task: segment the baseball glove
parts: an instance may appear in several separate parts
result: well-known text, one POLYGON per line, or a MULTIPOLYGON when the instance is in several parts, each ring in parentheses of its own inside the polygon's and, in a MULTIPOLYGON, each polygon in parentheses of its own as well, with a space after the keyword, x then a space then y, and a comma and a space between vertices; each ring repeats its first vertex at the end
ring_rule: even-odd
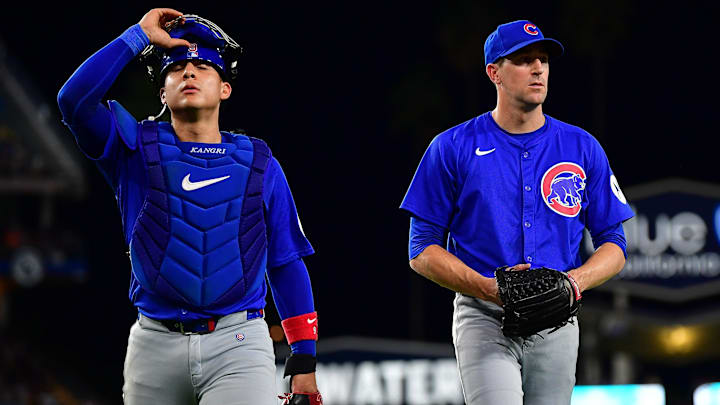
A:
POLYGON ((502 329, 505 336, 512 337, 527 337, 549 328, 554 328, 551 333, 568 323, 579 312, 581 295, 577 284, 571 276, 563 272, 543 267, 535 269, 514 271, 505 266, 496 269, 495 274, 500 297, 503 303, 504 315, 502 321, 502 329))

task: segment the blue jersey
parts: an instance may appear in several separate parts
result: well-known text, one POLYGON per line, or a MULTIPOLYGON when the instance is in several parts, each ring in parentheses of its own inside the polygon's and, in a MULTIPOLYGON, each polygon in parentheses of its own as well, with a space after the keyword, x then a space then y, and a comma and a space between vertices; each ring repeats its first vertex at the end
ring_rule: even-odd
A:
MULTIPOLYGON (((100 101, 124 66, 141 51, 148 40, 136 24, 93 55, 80 66, 59 92, 58 101, 64 120, 75 136, 79 146, 86 155, 95 161, 115 194, 121 213, 126 243, 132 243, 134 229, 143 215, 145 198, 150 194, 148 201, 157 203, 157 184, 151 184, 158 176, 149 176, 146 162, 152 155, 142 155, 146 145, 140 138, 141 126, 119 103, 111 102, 107 108, 100 101)), ((309 278, 301 258, 313 253, 313 249, 302 231, 290 188, 278 161, 272 156, 263 166, 261 193, 266 240, 251 267, 267 274, 281 317, 285 318, 314 311, 309 278)), ((154 148, 162 156, 170 153, 169 161, 163 156, 163 161, 176 168, 189 162, 206 168, 210 177, 198 177, 203 170, 175 177, 167 185, 175 196, 182 194, 182 190, 171 190, 179 187, 218 201, 212 203, 221 205, 223 197, 234 198, 235 189, 217 193, 217 187, 231 187, 245 190, 244 185, 228 177, 228 173, 220 174, 221 168, 213 162, 228 161, 218 155, 238 156, 237 147, 250 144, 247 137, 222 132, 221 144, 179 142, 169 124, 160 122, 158 135, 162 142, 154 148)), ((262 275, 245 284, 237 299, 222 301, 216 306, 186 305, 167 299, 145 288, 133 272, 130 290, 130 298, 139 311, 152 318, 185 320, 220 316, 238 311, 264 308, 267 288, 262 275)), ((201 249, 207 245, 222 248, 228 234, 227 223, 237 218, 237 210, 230 209, 224 225, 200 224, 208 219, 217 220, 217 213, 202 201, 170 199, 167 211, 181 216, 189 225, 213 227, 201 241, 194 232, 179 232, 171 243, 182 242, 189 248, 201 249), (195 204, 192 210, 185 210, 186 204, 195 204)), ((202 268, 223 268, 233 257, 207 256, 202 268)), ((233 164, 227 170, 248 170, 233 164)), ((255 164, 249 153, 245 165, 255 164)), ((151 229, 147 236, 154 237, 160 234, 151 229)), ((251 251, 257 244, 255 238, 248 246, 251 251)), ((176 253, 184 250, 170 246, 176 253)), ((184 225, 176 221, 176 230, 184 225)), ((228 271, 222 277, 234 277, 228 271)), ((201 305, 206 295, 199 295, 201 305)), ((142 226, 154 226, 151 221, 142 226)))
POLYGON ((488 112, 435 136, 424 155, 400 207, 412 215, 449 230, 447 250, 484 276, 493 277, 494 268, 528 262, 534 267, 547 267, 565 271, 581 266, 579 249, 584 227, 592 234, 598 235, 632 217, 633 213, 620 189, 604 152, 597 140, 585 131, 547 116, 545 126, 530 134, 512 135, 501 129, 488 112))

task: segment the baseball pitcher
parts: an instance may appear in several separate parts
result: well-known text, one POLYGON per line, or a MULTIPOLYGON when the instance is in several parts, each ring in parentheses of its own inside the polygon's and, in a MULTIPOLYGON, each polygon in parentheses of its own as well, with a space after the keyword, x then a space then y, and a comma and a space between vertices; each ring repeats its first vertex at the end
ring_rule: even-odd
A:
POLYGON ((588 132, 544 114, 542 107, 548 92, 549 61, 564 52, 560 42, 544 37, 538 26, 525 19, 500 25, 487 38, 484 49, 487 75, 498 91, 496 108, 435 136, 424 154, 400 208, 410 214, 409 265, 422 276, 457 292, 454 304, 453 339, 466 404, 541 405, 569 404, 574 385, 579 335, 577 317, 583 291, 600 285, 621 271, 626 257, 622 223, 633 216, 600 144, 588 132), (590 232, 597 251, 583 264, 578 252, 584 228, 590 232))

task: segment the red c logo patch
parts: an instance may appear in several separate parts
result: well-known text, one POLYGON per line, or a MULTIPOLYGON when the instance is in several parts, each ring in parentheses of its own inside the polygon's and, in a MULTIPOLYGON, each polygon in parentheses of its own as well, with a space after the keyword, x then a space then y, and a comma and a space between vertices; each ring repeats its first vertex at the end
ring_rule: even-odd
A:
POLYGON ((538 35, 538 33, 539 33, 537 28, 534 24, 528 23, 523 26, 525 32, 531 35, 538 35))

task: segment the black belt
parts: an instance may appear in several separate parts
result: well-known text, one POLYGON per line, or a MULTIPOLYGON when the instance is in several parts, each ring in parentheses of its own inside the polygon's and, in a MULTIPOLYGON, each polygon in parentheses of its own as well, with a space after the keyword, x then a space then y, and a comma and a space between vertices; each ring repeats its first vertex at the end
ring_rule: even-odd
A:
MULTIPOLYGON (((214 331, 218 320, 223 317, 213 317, 211 318, 181 321, 179 320, 157 320, 171 331, 186 334, 206 334, 214 331)), ((263 309, 257 310, 247 310, 247 320, 253 319, 264 315, 263 309)))
POLYGON ((207 319, 203 319, 183 321, 173 320, 160 320, 161 323, 171 331, 186 334, 206 334, 214 331, 215 329, 218 318, 211 318, 207 319))

